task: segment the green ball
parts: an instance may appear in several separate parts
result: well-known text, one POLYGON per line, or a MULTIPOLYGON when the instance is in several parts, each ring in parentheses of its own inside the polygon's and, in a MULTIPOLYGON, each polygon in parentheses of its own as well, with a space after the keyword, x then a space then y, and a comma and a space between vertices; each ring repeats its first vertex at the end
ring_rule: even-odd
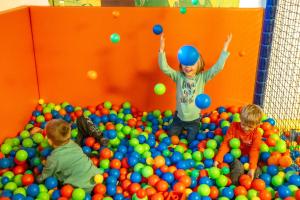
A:
POLYGON ((144 149, 146 153, 146 151, 147 151, 151 153, 150 150, 151 149, 149 145, 145 143, 143 144, 142 145, 144 149))
POLYGON ((236 197, 235 200, 248 200, 248 198, 247 197, 243 195, 240 195, 236 197))
POLYGON ((145 151, 143 154, 143 158, 148 158, 152 156, 152 155, 150 151, 145 151))
POLYGON ((230 173, 230 168, 228 167, 224 167, 221 169, 221 173, 224 175, 226 175, 230 173))
POLYGON ((277 141, 277 142, 275 147, 277 151, 281 153, 285 153, 287 151, 286 142, 282 140, 281 140, 277 141))
POLYGON ((4 176, 8 178, 10 179, 8 180, 12 180, 14 176, 14 173, 12 171, 8 171, 6 172, 1 176, 5 177, 4 176))
POLYGON ((231 148, 238 149, 240 146, 240 140, 238 138, 235 138, 231 139, 229 143, 231 148))
POLYGON ((248 199, 252 199, 252 198, 257 196, 258 194, 258 192, 257 191, 253 189, 249 189, 247 195, 248 199))
POLYGON ((239 158, 241 155, 242 154, 240 149, 233 149, 231 150, 231 154, 232 154, 234 158, 239 158))
POLYGON ((105 101, 104 104, 104 108, 109 109, 113 108, 112 107, 112 103, 109 101, 105 101))
MULTIPOLYGON (((40 144, 44 139, 43 135, 40 133, 35 133, 32 137, 33 141, 38 144, 40 144)), ((73 130, 75 130, 74 128, 73 130)))
POLYGON ((230 122, 226 120, 225 120, 221 122, 221 128, 228 127, 230 126, 230 122))
POLYGON ((100 168, 107 169, 110 167, 110 163, 109 159, 104 159, 100 161, 100 168))
POLYGON ((55 108, 55 104, 54 103, 50 103, 46 106, 53 110, 55 108))
POLYGON ((228 182, 228 178, 226 176, 222 175, 221 175, 216 179, 216 183, 218 187, 225 187, 226 186, 228 182))
POLYGON ((31 148, 33 146, 33 142, 31 138, 26 138, 22 141, 22 145, 27 148, 31 148))
POLYGON ((260 145, 260 152, 269 152, 269 148, 267 144, 263 143, 260 145))
POLYGON ((131 130, 131 127, 127 126, 125 126, 122 128, 122 132, 126 135, 130 134, 131 130))
POLYGON ((210 178, 215 179, 219 178, 221 173, 219 168, 216 167, 212 167, 208 169, 208 174, 210 178))
MULTIPOLYGON (((163 134, 160 134, 159 139, 159 141, 161 141, 165 138, 169 136, 165 133, 161 133, 163 134)), ((180 146, 179 144, 178 146, 180 146)))
POLYGON ((171 151, 167 149, 163 150, 163 154, 166 158, 167 157, 171 155, 171 151))
POLYGON ((121 131, 124 126, 123 124, 119 123, 115 125, 116 132, 117 131, 121 131))
POLYGON ((13 138, 12 141, 13 142, 13 146, 19 146, 20 144, 20 139, 18 138, 13 138))
POLYGON ((113 200, 113 198, 109 197, 104 197, 103 200, 113 200))
POLYGON ((145 151, 143 146, 139 144, 135 146, 134 149, 137 153, 141 154, 145 153, 143 152, 145 151))
POLYGON ((4 154, 9 154, 11 152, 12 148, 12 146, 8 144, 2 144, 1 147, 1 152, 4 154))
POLYGON ((163 95, 166 91, 166 87, 163 83, 159 83, 155 85, 154 88, 154 93, 158 95, 163 95))
POLYGON ((121 119, 123 119, 125 115, 124 113, 118 113, 117 117, 121 119))
POLYGON ((223 141, 223 137, 219 135, 216 135, 214 138, 215 141, 216 139, 217 143, 221 144, 220 143, 223 141))
POLYGON ((123 108, 125 109, 127 109, 131 108, 131 106, 130 102, 126 101, 128 102, 124 102, 123 104, 123 108))
POLYGON ((166 110, 164 113, 165 118, 166 117, 169 117, 173 115, 171 110, 166 110))
POLYGON ((200 174, 199 170, 194 169, 193 171, 192 169, 191 176, 192 177, 193 177, 197 179, 198 178, 200 174))
POLYGON ((208 196, 210 193, 210 187, 206 184, 201 184, 200 186, 199 184, 198 190, 197 190, 200 195, 203 196, 208 196))
POLYGON ((62 108, 64 108, 69 105, 71 105, 67 102, 63 102, 61 105, 62 108))
POLYGON ((39 157, 34 157, 33 160, 33 165, 35 166, 39 166, 37 165, 41 164, 41 161, 39 157))
POLYGON ((124 118, 125 121, 127 121, 133 118, 132 114, 126 114, 124 118))
POLYGON ((36 121, 39 123, 41 123, 45 122, 45 119, 43 115, 40 115, 36 117, 36 121))
POLYGON ((78 134, 78 130, 77 129, 73 129, 72 131, 71 129, 71 136, 72 138, 76 138, 78 134))
POLYGON ((153 111, 153 115, 157 118, 161 115, 161 111, 158 109, 157 109, 153 111))
POLYGON ((186 7, 180 7, 180 13, 182 14, 186 14, 187 10, 186 7))
POLYGON ((137 138, 133 138, 129 140, 129 145, 133 147, 137 146, 138 144, 139 146, 139 140, 137 138))
POLYGON ((26 130, 25 130, 21 132, 20 135, 22 139, 29 137, 30 137, 30 133, 26 130))
POLYGON ((84 117, 88 117, 92 114, 89 110, 85 110, 83 113, 84 117))
POLYGON ((192 4, 194 5, 198 5, 199 1, 200 0, 192 0, 192 4))
POLYGON ((37 197, 38 200, 49 200, 50 199, 50 195, 46 192, 40 192, 37 197))
POLYGON ((112 33, 114 34, 111 34, 110 39, 112 43, 118 43, 120 40, 120 35, 116 33, 112 33))
POLYGON ((39 184, 39 187, 40 193, 47 193, 48 191, 48 190, 45 185, 41 184, 39 184))
POLYGON ((108 140, 110 141, 108 142, 114 147, 119 146, 120 142, 121 142, 119 138, 117 137, 113 139, 108 140))
POLYGON ((28 153, 24 150, 18 150, 16 154, 16 159, 19 161, 25 161, 28 157, 28 153))
POLYGON ((146 167, 142 168, 141 172, 143 177, 148 178, 152 175, 153 175, 153 168, 149 166, 144 166, 146 167))
POLYGON ((23 175, 21 174, 16 175, 13 179, 13 180, 17 185, 18 186, 22 186, 22 179, 23 175))
POLYGON ((225 197, 221 196, 223 197, 219 197, 218 200, 229 200, 229 198, 225 197))
POLYGON ((75 200, 83 200, 85 198, 85 194, 86 195, 84 190, 80 188, 76 188, 76 190, 75 188, 72 194, 72 199, 75 200))
POLYGON ((208 141, 206 145, 208 148, 215 149, 217 148, 217 144, 216 140, 212 139, 208 140, 208 141))
POLYGON ((209 148, 208 148, 204 150, 204 157, 207 159, 212 159, 213 158, 215 154, 213 149, 209 148))
POLYGON ((27 193, 26 195, 26 191, 25 188, 21 187, 17 188, 13 193, 14 194, 21 194, 26 197, 27 193))
POLYGON ((192 157, 191 153, 185 152, 183 155, 184 160, 191 159, 192 159, 192 157))
POLYGON ((288 185, 288 187, 292 193, 292 196, 295 196, 295 194, 298 189, 299 188, 295 185, 288 185))
POLYGON ((175 148, 175 151, 179 152, 183 154, 184 152, 185 151, 183 146, 179 145, 178 144, 175 148))
POLYGON ((272 185, 276 186, 277 187, 283 184, 283 180, 284 181, 282 177, 278 175, 276 175, 272 177, 271 181, 272 185))
POLYGON ((137 163, 134 167, 134 171, 137 172, 141 173, 141 171, 145 166, 145 165, 141 163, 137 163))
POLYGON ((194 161, 199 162, 202 160, 202 153, 199 151, 195 151, 194 153, 193 151, 192 157, 194 161))
POLYGON ((51 108, 49 107, 45 107, 43 110, 43 112, 44 114, 49 113, 51 113, 51 108))
POLYGON ((8 182, 4 187, 5 190, 8 190, 13 191, 17 189, 17 184, 13 182, 8 182))

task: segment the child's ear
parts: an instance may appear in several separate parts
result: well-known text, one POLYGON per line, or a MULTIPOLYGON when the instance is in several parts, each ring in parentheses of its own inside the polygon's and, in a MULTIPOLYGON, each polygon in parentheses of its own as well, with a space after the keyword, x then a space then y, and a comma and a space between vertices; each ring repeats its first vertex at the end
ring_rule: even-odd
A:
POLYGON ((53 146, 53 144, 52 140, 48 138, 48 144, 51 146, 53 146))

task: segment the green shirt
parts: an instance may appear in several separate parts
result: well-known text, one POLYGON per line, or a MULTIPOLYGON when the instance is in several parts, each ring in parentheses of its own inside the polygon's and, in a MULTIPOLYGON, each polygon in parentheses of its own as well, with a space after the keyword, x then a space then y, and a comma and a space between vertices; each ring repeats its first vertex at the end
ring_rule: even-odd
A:
POLYGON ((93 178, 95 175, 100 173, 100 169, 97 168, 88 157, 88 156, 84 154, 81 148, 74 141, 70 140, 67 144, 60 146, 56 148, 52 151, 50 156, 48 156, 46 164, 43 169, 42 173, 41 180, 44 180, 49 177, 52 176, 56 177, 58 180, 64 184, 70 184, 76 187, 82 188, 87 192, 91 192, 94 186, 93 178))
POLYGON ((165 52, 159 52, 159 65, 161 70, 173 80, 176 84, 176 108, 178 113, 177 116, 183 121, 192 121, 198 119, 200 116, 200 110, 195 104, 195 100, 196 96, 203 93, 205 84, 211 79, 219 72, 223 69, 225 62, 229 56, 229 52, 225 52, 223 51, 220 56, 216 64, 212 66, 209 70, 202 72, 191 78, 186 77, 183 72, 177 71, 169 66, 166 59, 165 52))

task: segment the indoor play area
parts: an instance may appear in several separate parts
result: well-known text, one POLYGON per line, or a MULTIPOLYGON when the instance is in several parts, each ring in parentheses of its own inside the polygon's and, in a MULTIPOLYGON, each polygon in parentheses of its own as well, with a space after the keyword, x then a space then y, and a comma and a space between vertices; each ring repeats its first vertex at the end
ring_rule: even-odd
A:
MULTIPOLYGON (((110 5, 108 1, 101 1, 111 6, 87 6, 23 6, 0 12, 0 63, 1 69, 0 82, 1 100, 0 145, 0 200, 50 200, 131 200, 273 200, 300 200, 300 40, 300 2, 291 0, 267 0, 264 7, 252 8, 240 8, 237 1, 222 7, 216 7, 216 1, 190 0, 188 4, 162 7, 145 0, 130 7, 110 5), (200 110, 195 139, 188 141, 189 128, 174 135, 168 134, 177 119, 177 102, 178 88, 174 76, 168 77, 160 67, 162 55, 166 55, 169 73, 185 74, 188 67, 196 65, 203 58, 203 74, 220 65, 221 69, 207 80, 203 93, 194 94, 193 108, 200 110), (257 168, 253 168, 253 148, 245 154, 242 139, 237 137, 228 140, 226 136, 237 123, 243 128, 243 105, 256 104, 262 108, 263 113, 255 130, 259 140, 257 168), (52 142, 59 138, 51 136, 50 122, 58 121, 68 124, 69 141, 76 145, 75 150, 87 160, 80 165, 69 162, 66 167, 56 164, 54 170, 61 169, 57 173, 49 172, 50 162, 61 147, 52 142), (60 176, 74 176, 78 179, 85 179, 80 174, 88 162, 99 172, 87 181, 93 186, 91 190, 76 186, 75 179, 66 183, 60 176), (81 118, 88 119, 96 128, 96 132, 107 139, 107 144, 102 143, 97 136, 91 134, 83 137, 79 146, 74 142, 81 137, 78 122, 81 118), (227 151, 222 158, 223 162, 216 162, 217 156, 227 140, 227 151), (237 161, 244 173, 238 177, 233 176, 235 172, 233 166, 237 161), (224 65, 219 64, 219 57, 224 56, 225 52, 228 57, 224 65), (68 169, 75 166, 78 174, 72 174, 68 169), (42 178, 46 171, 52 175, 42 178), (236 185, 232 179, 238 179, 236 185)), ((60 154, 60 161, 68 160, 67 154, 60 154)))

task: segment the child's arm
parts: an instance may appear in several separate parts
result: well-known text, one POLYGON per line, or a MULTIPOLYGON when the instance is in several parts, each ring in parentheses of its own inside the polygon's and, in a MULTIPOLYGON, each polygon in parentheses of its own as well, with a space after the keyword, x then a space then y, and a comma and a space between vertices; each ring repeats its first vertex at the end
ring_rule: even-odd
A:
POLYGON ((227 51, 228 49, 228 47, 232 39, 232 34, 229 34, 227 39, 224 44, 224 47, 220 56, 217 62, 208 70, 203 73, 204 74, 204 78, 205 82, 209 81, 210 80, 218 73, 222 70, 228 57, 231 54, 227 51))
POLYGON ((233 130, 234 132, 232 125, 228 130, 225 136, 224 140, 221 145, 217 154, 214 159, 215 161, 214 165, 216 166, 220 163, 223 162, 224 155, 228 152, 230 151, 229 143, 230 141, 234 136, 233 130))
POLYGON ((176 81, 177 77, 177 71, 172 68, 168 65, 164 49, 165 47, 165 39, 163 33, 161 36, 160 42, 159 59, 159 65, 161 70, 174 81, 176 81))
POLYGON ((262 137, 260 133, 256 132, 253 139, 253 143, 250 150, 249 157, 250 165, 249 174, 252 179, 254 178, 254 174, 257 167, 258 160, 259 156, 261 141, 262 141, 262 137))
POLYGON ((54 175, 55 169, 56 171, 57 165, 56 160, 51 157, 51 154, 47 159, 46 164, 43 169, 41 176, 39 177, 39 181, 43 181, 47 178, 54 175))

